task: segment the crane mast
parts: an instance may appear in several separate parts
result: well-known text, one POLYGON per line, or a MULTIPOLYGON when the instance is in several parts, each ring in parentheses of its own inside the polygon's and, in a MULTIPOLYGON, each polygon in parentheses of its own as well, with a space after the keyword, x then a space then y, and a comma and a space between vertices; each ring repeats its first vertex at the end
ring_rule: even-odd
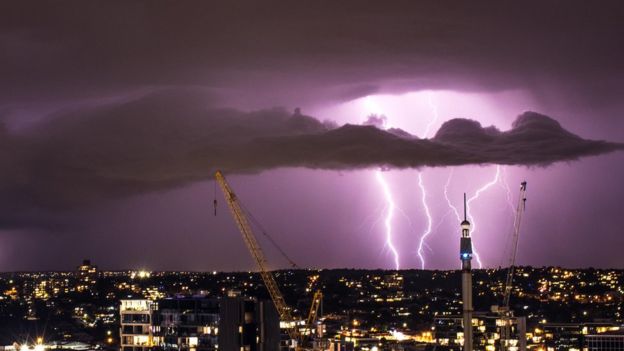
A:
POLYGON ((522 181, 520 191, 514 222, 512 241, 512 251, 510 257, 509 266, 505 284, 505 288, 503 298, 503 305, 508 311, 509 306, 515 268, 521 220, 526 206, 526 199, 527 181, 522 181))
POLYGON ((306 322, 306 326, 309 330, 310 334, 312 333, 312 328, 318 317, 318 312, 321 302, 322 304, 323 295, 321 291, 322 290, 317 290, 314 295, 312 301, 309 312, 308 317, 306 322))
MULTIPOLYGON (((216 171, 215 178, 223 193, 226 201, 234 219, 242 235, 246 245, 257 265, 264 283, 277 310, 281 321, 292 323, 294 320, 282 294, 279 289, 277 283, 268 268, 267 262, 263 252, 252 230, 248 220, 239 202, 235 193, 229 185, 221 171, 216 171)), ((293 324, 293 328, 288 328, 289 337, 294 340, 299 340, 299 333, 293 324)))
MULTIPOLYGON (((512 236, 511 253, 508 266, 508 270, 504 287, 502 307, 498 311, 503 322, 501 329, 501 350, 507 350, 509 346, 508 341, 510 337, 511 319, 513 317, 513 313, 510 309, 510 300, 513 284, 513 278, 515 270, 517 252, 521 221, 523 216, 526 204, 526 198, 527 182, 523 181, 521 184, 519 197, 514 220, 512 236)), ((520 345, 520 351, 525 350, 525 343, 521 340, 520 345)))

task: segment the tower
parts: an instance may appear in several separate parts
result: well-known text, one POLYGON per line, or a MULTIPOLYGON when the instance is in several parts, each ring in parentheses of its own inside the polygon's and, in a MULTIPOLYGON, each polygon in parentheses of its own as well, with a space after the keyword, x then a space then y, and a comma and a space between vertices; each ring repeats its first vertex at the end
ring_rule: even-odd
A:
POLYGON ((472 255, 473 255, 470 231, 471 224, 467 219, 466 195, 464 192, 464 219, 461 223, 460 254, 460 259, 462 263, 462 290, 463 312, 464 344, 464 351, 472 351, 473 345, 472 314, 473 314, 472 297, 472 286, 471 265, 472 255))

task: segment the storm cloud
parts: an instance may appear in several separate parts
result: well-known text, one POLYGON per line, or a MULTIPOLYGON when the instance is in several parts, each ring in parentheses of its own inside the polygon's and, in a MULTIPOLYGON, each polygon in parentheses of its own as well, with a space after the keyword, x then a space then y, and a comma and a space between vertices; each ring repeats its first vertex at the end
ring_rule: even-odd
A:
POLYGON ((16 132, 0 129, 1 162, 0 177, 0 205, 6 223, 20 222, 19 218, 32 212, 72 208, 108 199, 173 188, 198 181, 210 179, 217 168, 229 173, 257 172, 282 167, 298 167, 342 170, 373 167, 396 168, 410 168, 490 163, 524 165, 544 165, 622 149, 622 144, 584 139, 567 131, 554 119, 534 112, 525 112, 518 117, 509 131, 500 131, 494 127, 483 128, 476 120, 454 119, 444 123, 432 139, 419 139, 401 130, 384 130, 368 125, 345 125, 340 127, 303 115, 276 108, 249 112, 213 107, 210 99, 194 92, 169 90, 153 93, 133 100, 59 113, 30 128, 16 132))
POLYGON ((590 103, 595 107, 619 102, 622 91, 620 75, 624 52, 619 44, 623 33, 621 22, 624 11, 619 1, 602 1, 599 7, 585 1, 504 3, 489 1, 461 4, 445 1, 394 1, 383 5, 353 1, 286 2, 282 1, 209 3, 198 1, 175 3, 163 1, 101 2, 65 1, 61 4, 33 1, 10 1, 0 3, 0 91, 3 102, 32 105, 57 100, 107 96, 146 87, 199 85, 216 89, 224 101, 245 108, 294 103, 301 105, 332 101, 343 101, 376 93, 437 89, 473 91, 497 91, 507 89, 534 90, 543 100, 556 99, 561 94, 590 103))

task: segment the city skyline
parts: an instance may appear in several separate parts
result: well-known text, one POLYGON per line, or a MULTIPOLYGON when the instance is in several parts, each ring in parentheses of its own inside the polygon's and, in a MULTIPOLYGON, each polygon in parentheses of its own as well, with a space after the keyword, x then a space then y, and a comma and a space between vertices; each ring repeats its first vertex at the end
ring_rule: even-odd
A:
MULTIPOLYGON (((86 256, 105 269, 224 271, 256 269, 212 177, 215 170, 222 168, 242 202, 292 260, 304 268, 397 268, 456 269, 462 193, 468 193, 474 247, 479 257, 473 268, 505 266, 519 183, 529 181, 527 208, 520 237, 518 265, 623 268, 620 206, 624 193, 622 73, 624 51, 619 43, 624 6, 612 1, 595 6, 579 1, 532 4, 398 2, 386 5, 346 1, 340 4, 229 4, 145 2, 94 4, 74 2, 68 8, 52 4, 5 2, 0 10, 0 138, 0 271, 70 270, 86 256)), ((259 230, 258 236, 274 270, 290 266, 259 230)))

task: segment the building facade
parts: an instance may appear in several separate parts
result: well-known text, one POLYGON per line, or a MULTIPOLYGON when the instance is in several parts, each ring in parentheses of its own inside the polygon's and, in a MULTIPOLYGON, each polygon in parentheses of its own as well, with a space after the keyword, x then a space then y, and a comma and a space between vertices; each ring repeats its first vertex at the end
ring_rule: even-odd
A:
POLYGON ((173 350, 204 351, 279 351, 281 336, 278 312, 271 301, 259 301, 255 299, 235 296, 220 298, 192 297, 163 299, 155 301, 145 300, 122 300, 120 308, 121 322, 120 334, 121 351, 173 350))
POLYGON ((615 333, 593 334, 584 336, 584 344, 583 351, 624 351, 624 333, 615 333))
POLYGON ((239 297, 228 297, 221 300, 219 347, 220 351, 279 351, 281 337, 280 333, 279 316, 276 309, 271 301, 258 301, 254 299, 239 297))
POLYGON ((122 300, 120 307, 120 343, 121 351, 146 351, 151 349, 154 345, 153 335, 152 331, 153 313, 155 309, 154 302, 147 300, 122 300))
MULTIPOLYGON (((472 317, 473 343, 473 350, 494 351, 502 350, 504 343, 506 349, 512 351, 518 351, 526 349, 526 323, 524 317, 512 317, 509 319, 504 319, 497 315, 493 314, 475 312, 472 317), (501 340, 502 328, 506 323, 509 323, 510 336, 508 340, 501 340)), ((445 349, 458 351, 463 349, 464 341, 464 335, 463 316, 439 316, 434 319, 434 336, 436 344, 447 347, 445 349)))
POLYGON ((154 343, 158 349, 167 350, 190 350, 205 351, 216 350, 218 346, 219 323, 220 319, 219 310, 219 300, 206 298, 176 298, 159 300, 157 304, 157 311, 154 316, 152 329, 154 337, 154 343))
POLYGON ((624 335, 616 333, 621 329, 617 324, 609 322, 601 323, 591 322, 585 323, 546 323, 542 325, 543 335, 543 341, 546 351, 557 351, 604 350, 613 350, 608 347, 614 347, 618 349, 624 341, 624 335))
POLYGON ((99 277, 99 272, 97 266, 92 264, 90 260, 85 259, 81 265, 77 269, 77 278, 78 282, 76 288, 78 292, 83 292, 87 291, 92 292, 95 285, 99 277))

